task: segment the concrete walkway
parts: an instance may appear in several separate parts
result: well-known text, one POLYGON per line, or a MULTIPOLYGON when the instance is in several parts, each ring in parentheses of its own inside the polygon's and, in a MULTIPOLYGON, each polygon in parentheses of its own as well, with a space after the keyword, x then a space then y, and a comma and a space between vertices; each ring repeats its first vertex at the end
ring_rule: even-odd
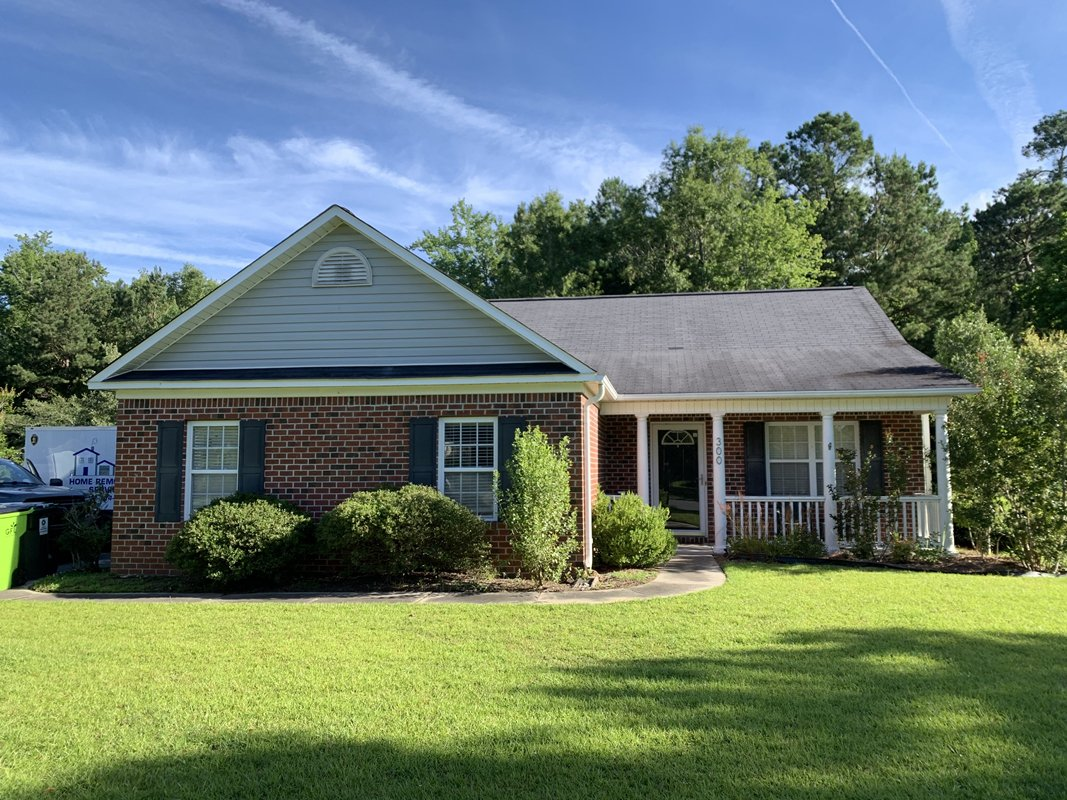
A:
POLYGON ((661 569, 654 580, 641 586, 617 589, 555 592, 498 592, 476 593, 428 592, 289 592, 234 594, 205 593, 187 594, 128 593, 52 594, 23 589, 0 591, 0 600, 53 601, 86 600, 118 602, 227 602, 354 603, 447 603, 492 604, 500 603, 573 604, 607 603, 677 596, 720 586, 725 582, 726 576, 713 557, 710 547, 702 545, 680 545, 674 558, 661 569))

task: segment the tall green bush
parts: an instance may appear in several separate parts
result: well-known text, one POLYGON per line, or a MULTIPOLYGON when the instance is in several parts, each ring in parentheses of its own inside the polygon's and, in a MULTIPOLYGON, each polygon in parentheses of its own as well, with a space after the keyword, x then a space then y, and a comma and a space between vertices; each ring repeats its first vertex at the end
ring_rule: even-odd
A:
POLYGON ((1030 569, 1059 573, 1067 566, 1067 404, 1067 334, 1056 332, 1044 337, 1029 331, 1018 346, 979 312, 955 319, 941 326, 937 338, 939 360, 981 387, 982 393, 953 400, 949 422, 954 487, 954 513, 957 520, 968 526, 976 542, 987 549, 1003 548, 1030 569))
POLYGON ((385 489, 355 493, 325 515, 318 526, 318 539, 322 548, 345 559, 359 575, 404 576, 466 570, 483 566, 488 560, 487 526, 479 517, 463 506, 430 487, 418 485, 407 485, 398 490, 385 489))
POLYGON ((564 436, 556 445, 550 444, 546 435, 536 426, 516 433, 512 457, 506 466, 511 479, 511 487, 501 493, 501 517, 510 531, 510 544, 520 563, 522 570, 542 586, 547 582, 560 580, 578 546, 576 510, 571 505, 570 483, 571 461, 568 450, 569 438, 564 436))
POLYGON ((597 497, 593 510, 593 538, 594 554, 600 563, 608 567, 647 567, 662 564, 673 556, 677 548, 676 539, 666 526, 669 515, 669 508, 648 506, 637 494, 627 492, 612 500, 601 491, 597 497))
POLYGON ((274 584, 286 575, 310 529, 311 518, 290 503, 273 498, 239 493, 213 502, 196 512, 169 542, 166 559, 192 578, 222 587, 274 584))

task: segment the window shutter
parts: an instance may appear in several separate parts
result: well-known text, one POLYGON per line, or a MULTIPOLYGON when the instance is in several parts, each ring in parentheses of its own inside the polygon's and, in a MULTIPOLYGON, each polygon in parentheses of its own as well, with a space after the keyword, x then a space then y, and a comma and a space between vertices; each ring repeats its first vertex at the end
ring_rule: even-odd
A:
POLYGON ((506 469, 508 461, 512 458, 515 435, 518 431, 523 430, 527 427, 527 420, 523 417, 500 417, 497 423, 497 455, 498 489, 502 492, 510 488, 512 483, 511 476, 506 469))
POLYGON ((436 418, 410 418, 409 483, 437 487, 437 438, 438 422, 436 418))
POLYGON ((257 494, 264 494, 265 431, 266 422, 262 420, 242 420, 239 425, 238 492, 257 494))
POLYGON ((745 458, 745 495, 752 497, 767 496, 764 422, 760 421, 744 422, 745 458))
POLYGON ((181 492, 184 421, 158 421, 157 426, 157 449, 155 511, 155 522, 177 522, 182 520, 182 507, 181 492))
POLYGON ((884 492, 885 483, 884 476, 882 422, 876 420, 860 421, 859 425, 860 451, 861 464, 873 453, 870 472, 868 479, 867 491, 871 494, 881 496, 884 492))

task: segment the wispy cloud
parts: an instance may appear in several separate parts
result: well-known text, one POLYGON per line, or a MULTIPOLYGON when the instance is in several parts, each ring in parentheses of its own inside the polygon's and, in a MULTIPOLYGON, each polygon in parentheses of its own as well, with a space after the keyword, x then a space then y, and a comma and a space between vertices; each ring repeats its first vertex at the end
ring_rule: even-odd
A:
POLYGON ((1036 92, 1026 63, 1015 55, 1003 41, 990 30, 991 26, 983 23, 974 4, 968 0, 941 0, 953 46, 959 54, 972 68, 981 95, 993 112, 1000 126, 1009 137, 1015 150, 1016 164, 1021 170, 1027 163, 1021 152, 1032 136, 1032 127, 1041 114, 1036 92))
POLYGON ((284 9, 258 0, 217 0, 219 5, 265 26, 275 34, 302 47, 304 58, 326 59, 360 78, 380 103, 405 111, 446 129, 474 134, 508 149, 514 154, 547 165, 552 173, 547 178, 565 184, 541 188, 557 188, 566 193, 591 194, 605 177, 617 175, 632 181, 643 180, 659 162, 659 155, 642 150, 617 131, 607 126, 581 126, 566 135, 546 132, 520 124, 498 113, 472 104, 450 91, 392 65, 353 42, 323 30, 313 20, 301 19, 284 9))
POLYGON ((261 254, 284 235, 333 202, 344 202, 404 242, 435 223, 462 187, 445 187, 385 168, 365 142, 339 138, 292 137, 274 142, 236 135, 219 151, 192 146, 173 136, 108 135, 98 130, 88 133, 66 124, 30 134, 5 126, 11 135, 0 144, 0 242, 12 243, 14 234, 50 228, 58 245, 84 249, 107 265, 117 277, 127 277, 155 263, 169 268, 189 261, 223 278, 261 254))
POLYGON ((835 0, 829 0, 836 12, 857 37, 883 70, 894 82, 908 103, 915 112, 949 150, 955 153, 954 148, 934 123, 918 106, 902 82, 869 42, 858 28, 844 12, 835 0))

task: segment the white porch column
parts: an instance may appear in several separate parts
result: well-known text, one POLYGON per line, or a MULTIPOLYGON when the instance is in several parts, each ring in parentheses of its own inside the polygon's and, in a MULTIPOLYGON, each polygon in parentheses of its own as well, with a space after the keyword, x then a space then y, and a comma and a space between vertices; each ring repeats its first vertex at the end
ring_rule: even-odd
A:
POLYGON ((930 494, 932 491, 932 483, 931 466, 929 456, 931 452, 930 427, 930 414, 920 414, 923 457, 924 494, 930 494))
POLYGON ((723 414, 713 414, 713 483, 712 502, 714 518, 714 536, 713 553, 722 554, 726 552, 726 528, 727 524, 725 498, 726 494, 725 477, 723 414))
POLYGON ((822 434, 823 450, 822 454, 823 468, 824 530, 824 541, 827 552, 835 552, 838 546, 835 524, 833 517, 836 513, 836 504, 832 493, 836 487, 836 446, 834 430, 834 416, 832 412, 824 413, 822 415, 822 434))
POLYGON ((947 552, 956 553, 952 517, 950 465, 948 448, 947 409, 939 409, 935 415, 935 438, 938 492, 940 500, 940 516, 943 548, 947 552))
POLYGON ((649 439, 648 416, 640 414, 636 416, 637 426, 637 493, 645 503, 651 505, 649 482, 650 477, 649 466, 649 439))

